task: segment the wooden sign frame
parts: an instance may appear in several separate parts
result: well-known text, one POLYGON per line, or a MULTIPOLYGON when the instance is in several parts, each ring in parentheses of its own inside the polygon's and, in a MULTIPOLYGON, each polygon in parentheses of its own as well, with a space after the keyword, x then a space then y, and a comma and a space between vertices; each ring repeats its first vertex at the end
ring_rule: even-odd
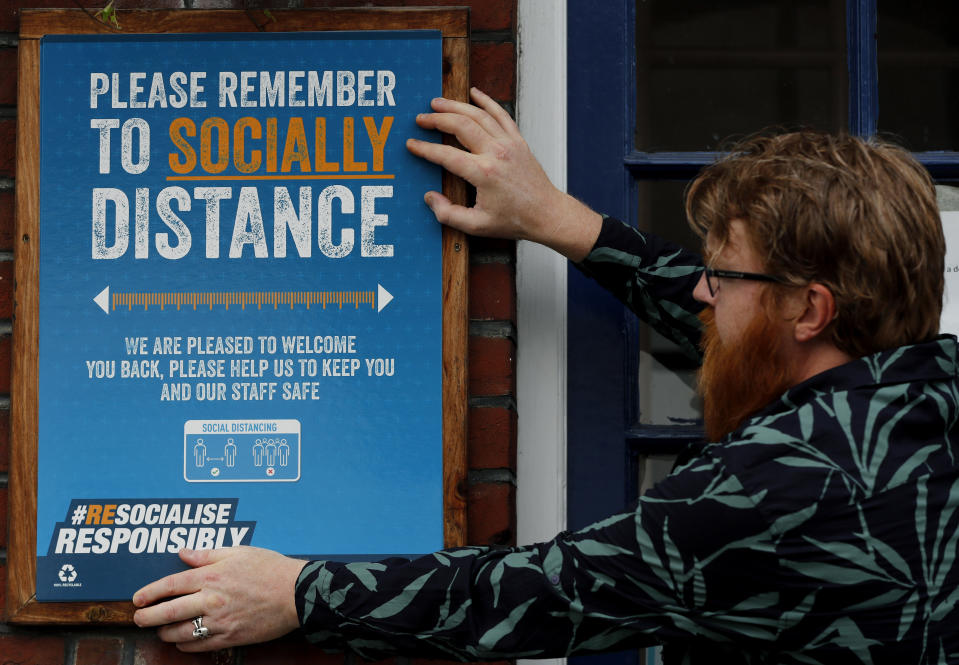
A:
MULTIPOLYGON (((466 101, 468 97, 469 30, 467 8, 383 9, 249 10, 122 10, 116 12, 120 30, 95 19, 90 13, 79 10, 22 10, 19 40, 15 276, 15 305, 11 423, 10 522, 8 556, 7 615, 9 622, 27 624, 132 624, 132 602, 37 602, 36 597, 36 552, 38 465, 39 234, 40 166, 37 147, 40 143, 40 39, 47 35, 92 34, 219 33, 438 29, 442 36, 444 97, 466 101)), ((443 291, 442 355, 444 540, 446 547, 466 545, 466 508, 464 490, 466 477, 467 351, 468 325, 467 301, 468 247, 465 235, 444 227, 442 241, 443 291)), ((466 203, 465 183, 443 172, 443 191, 453 202, 466 203)))

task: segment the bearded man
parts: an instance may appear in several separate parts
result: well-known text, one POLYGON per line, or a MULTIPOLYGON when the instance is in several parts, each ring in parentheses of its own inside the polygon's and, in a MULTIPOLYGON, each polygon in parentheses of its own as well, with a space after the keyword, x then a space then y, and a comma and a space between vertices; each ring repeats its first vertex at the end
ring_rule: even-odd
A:
POLYGON ((192 652, 271 638, 298 627, 320 646, 348 649, 369 657, 403 654, 466 660, 562 656, 665 643, 667 662, 812 664, 841 663, 937 664, 959 662, 959 510, 957 346, 954 336, 937 336, 943 286, 944 243, 932 183, 923 169, 904 151, 878 141, 805 132, 753 139, 705 170, 689 188, 686 215, 705 240, 705 259, 595 213, 550 185, 507 114, 485 95, 472 91, 478 107, 441 99, 417 123, 455 135, 466 149, 411 140, 408 149, 468 180, 478 188, 475 207, 456 206, 434 191, 425 198, 439 220, 470 233, 537 240, 568 256, 653 326, 705 360, 701 380, 709 445, 641 498, 635 510, 541 544, 508 549, 462 548, 417 559, 364 564, 304 563, 252 548, 182 554, 196 568, 151 584, 134 596, 138 625, 162 625, 160 636, 192 652), (192 618, 202 615, 211 638, 197 640, 192 618))

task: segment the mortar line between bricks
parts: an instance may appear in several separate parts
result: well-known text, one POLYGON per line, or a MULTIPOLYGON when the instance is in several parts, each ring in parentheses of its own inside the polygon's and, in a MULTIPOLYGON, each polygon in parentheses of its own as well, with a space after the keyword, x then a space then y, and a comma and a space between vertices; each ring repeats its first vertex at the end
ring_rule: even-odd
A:
POLYGON ((497 321, 477 320, 469 320, 469 335, 472 336, 488 338, 508 338, 515 339, 516 335, 515 327, 511 321, 501 320, 497 321))
POLYGON ((483 30, 481 31, 471 31, 470 38, 470 42, 481 43, 515 43, 515 36, 511 30, 483 30))
MULTIPOLYGON (((482 395, 478 396, 470 396, 468 400, 468 408, 503 408, 515 410, 516 407, 514 397, 508 394, 507 395, 487 396, 482 395)), ((2 409, 2 404, 0 404, 0 409, 2 409)))
POLYGON ((470 252, 470 264, 511 264, 515 262, 510 252, 490 250, 490 251, 470 252))
POLYGON ((512 470, 505 468, 497 469, 473 469, 468 472, 468 482, 470 485, 483 484, 503 484, 516 485, 516 477, 512 470))
POLYGON ((135 665, 135 641, 124 636, 123 641, 123 650, 121 658, 121 665, 135 665))
POLYGON ((64 665, 75 665, 76 659, 76 638, 71 635, 64 636, 64 657, 63 661, 64 665))

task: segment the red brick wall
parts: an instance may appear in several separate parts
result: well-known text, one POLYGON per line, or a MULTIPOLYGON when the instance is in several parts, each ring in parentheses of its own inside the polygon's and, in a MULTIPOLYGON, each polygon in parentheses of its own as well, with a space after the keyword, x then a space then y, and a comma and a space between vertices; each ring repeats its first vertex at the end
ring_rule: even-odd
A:
MULTIPOLYGON (((515 537, 515 471, 516 415, 514 399, 515 316, 514 245, 510 242, 475 239, 471 242, 469 370, 469 472, 468 512, 470 544, 512 544, 515 537)), ((0 622, 0 662, 27 665, 178 665, 195 664, 292 665, 305 664, 352 665, 352 657, 328 656, 290 637, 275 643, 192 657, 156 640, 152 632, 129 628, 68 627, 26 628, 0 622)), ((7 474, 9 466, 9 404, 12 297, 12 256, 14 221, 17 40, 19 8, 84 6, 96 10, 107 3, 88 0, 8 0, 0 2, 0 581, 0 612, 4 606, 7 521, 17 518, 7 513, 7 474)), ((486 91, 512 111, 515 99, 516 31, 516 0, 286 0, 262 2, 258 0, 115 0, 119 9, 148 8, 304 8, 334 6, 442 5, 447 6, 471 6, 471 83, 486 91)))

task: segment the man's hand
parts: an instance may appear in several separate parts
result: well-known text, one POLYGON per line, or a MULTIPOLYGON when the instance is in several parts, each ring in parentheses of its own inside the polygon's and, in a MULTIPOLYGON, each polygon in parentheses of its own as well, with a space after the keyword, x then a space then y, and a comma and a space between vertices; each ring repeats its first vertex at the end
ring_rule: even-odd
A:
POLYGON ((466 149, 411 139, 407 140, 407 148, 414 154, 437 164, 470 182, 476 189, 476 204, 471 208, 455 205, 439 192, 429 191, 424 198, 439 221, 473 235, 526 239, 546 245, 574 260, 582 260, 592 248, 599 233, 601 216, 554 187, 533 155, 509 114, 487 95, 473 87, 471 97, 477 106, 441 98, 433 99, 431 106, 435 113, 418 115, 416 121, 420 127, 437 130, 454 135, 466 149))
POLYGON ((159 626, 158 635, 164 641, 177 643, 178 648, 184 651, 206 651, 270 640, 281 636, 298 627, 294 596, 295 581, 306 562, 289 558, 272 551, 250 547, 238 547, 215 550, 180 550, 180 558, 194 569, 165 577, 138 590, 133 597, 134 605, 139 608, 134 615, 134 621, 139 627, 159 626), (193 618, 202 616, 203 625, 209 629, 209 637, 205 639, 194 637, 193 618))

